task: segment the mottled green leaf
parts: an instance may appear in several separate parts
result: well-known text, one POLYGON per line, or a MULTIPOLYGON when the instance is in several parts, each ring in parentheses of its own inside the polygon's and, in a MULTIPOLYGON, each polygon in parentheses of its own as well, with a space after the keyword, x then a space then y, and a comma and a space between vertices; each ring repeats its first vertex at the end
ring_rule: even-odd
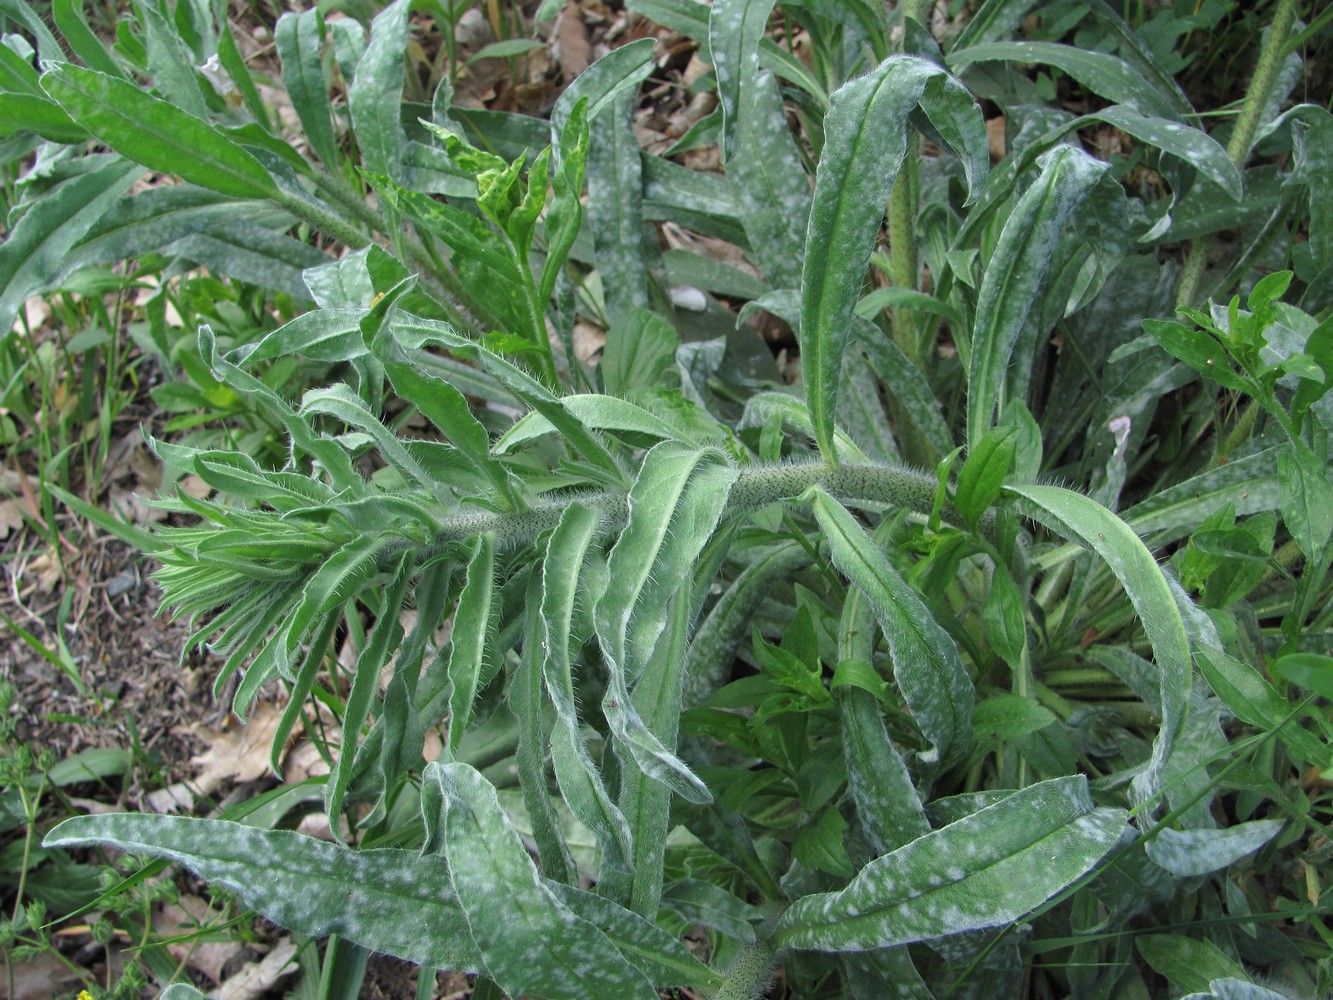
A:
POLYGON ((1185 878, 1205 875, 1223 869, 1266 844, 1282 830, 1284 822, 1276 820, 1256 820, 1236 824, 1223 829, 1198 829, 1180 830, 1165 828, 1157 831, 1145 844, 1145 851, 1151 860, 1176 876, 1185 878))
POLYGON ((159 173, 181 177, 200 186, 239 198, 276 198, 279 190, 267 171, 251 154, 207 123, 119 78, 64 63, 53 66, 40 79, 43 87, 77 123, 122 155, 159 173))
POLYGON ((825 147, 818 168, 806 247, 801 306, 801 355, 803 379, 817 442, 827 461, 838 461, 833 442, 838 384, 853 312, 862 290, 875 232, 879 230, 888 195, 907 149, 907 120, 919 103, 929 116, 966 121, 964 149, 956 150, 973 178, 983 172, 987 154, 981 114, 964 88, 933 63, 910 56, 892 56, 871 73, 847 84, 836 93, 824 121, 825 147), (938 77, 944 82, 936 88, 927 86, 938 77))
POLYGON ((1021 789, 999 802, 922 837, 870 863, 840 892, 811 894, 796 901, 780 918, 773 940, 778 946, 829 951, 863 951, 1006 924, 1023 916, 1088 871, 1118 842, 1127 818, 1123 809, 1094 809, 1084 777, 1056 778, 1021 789))
POLYGON ((1153 755, 1147 771, 1135 779, 1135 789, 1143 799, 1159 792, 1163 769, 1183 725, 1191 680, 1190 645, 1182 615, 1168 582, 1143 543, 1126 523, 1096 502, 1073 491, 1053 486, 1007 486, 1005 491, 1031 501, 1024 511, 1066 538, 1077 538, 1101 557, 1120 581, 1148 636, 1160 675, 1162 723, 1153 745, 1153 755))
POLYGON ((1302 442, 1293 442, 1282 448, 1277 455, 1277 467, 1281 498, 1281 510, 1285 524, 1309 562, 1319 563, 1333 533, 1333 484, 1329 480, 1328 465, 1317 456, 1311 448, 1302 442))
POLYGON ((1107 165, 1073 147, 1062 146, 1040 157, 1041 175, 1021 198, 1006 222, 985 270, 978 296, 968 362, 967 441, 974 446, 993 425, 995 413, 1004 403, 1003 388, 1016 345, 1041 302, 1055 251, 1068 219, 1102 178, 1107 165))
POLYGON ((645 975, 623 957, 603 932, 569 908, 541 878, 499 803, 494 787, 469 765, 431 763, 423 776, 422 805, 427 824, 427 848, 447 856, 454 892, 488 973, 508 994, 556 997, 615 997, 630 1000, 656 1000, 656 993, 645 975))
POLYGON ((337 165, 337 152, 321 52, 324 42, 324 27, 322 15, 318 9, 310 9, 300 14, 286 13, 279 18, 275 28, 275 40, 282 67, 283 81, 299 118, 306 138, 323 163, 331 168, 337 165))
POLYGON ((316 937, 338 934, 363 946, 433 968, 480 971, 482 963, 453 890, 444 859, 399 849, 355 850, 285 830, 260 830, 234 822, 141 814, 108 814, 76 817, 57 826, 46 836, 47 847, 69 847, 100 843, 178 862, 205 880, 236 890, 249 906, 290 931, 316 937))
POLYGON ((400 179, 405 141, 400 114, 405 77, 404 62, 407 50, 409 0, 396 0, 376 15, 372 24, 369 44, 357 64, 355 75, 347 92, 347 101, 355 134, 365 168, 368 172, 400 179))
POLYGON ((951 638, 933 618, 918 594, 910 587, 846 509, 825 492, 816 489, 813 498, 814 511, 830 547, 833 563, 867 597, 887 638, 896 681, 919 728, 932 745, 922 760, 945 766, 965 755, 971 740, 972 684, 951 638))
POLYGON ((143 173, 134 163, 116 161, 65 183, 30 207, 6 234, 5 242, 0 246, 0 328, 7 331, 27 298, 44 288, 60 274, 70 251, 143 173))

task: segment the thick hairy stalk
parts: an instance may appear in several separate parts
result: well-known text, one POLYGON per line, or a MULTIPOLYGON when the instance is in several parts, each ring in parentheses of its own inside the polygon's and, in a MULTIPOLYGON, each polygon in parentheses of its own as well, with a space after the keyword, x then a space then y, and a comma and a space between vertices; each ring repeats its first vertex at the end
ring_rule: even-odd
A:
MULTIPOLYGON (((1245 98, 1240 117, 1227 148, 1228 157, 1239 169, 1247 160, 1263 115, 1285 56, 1285 48, 1297 15, 1298 0, 1276 0, 1274 18, 1245 98)), ((1208 255, 1213 242, 1212 237, 1202 237, 1192 242, 1181 278, 1176 301, 1177 308, 1193 305, 1206 268, 1208 255)))
MULTIPOLYGON (((816 486, 841 501, 854 506, 865 503, 898 507, 929 516, 938 490, 935 476, 909 467, 870 465, 840 465, 835 468, 821 462, 747 468, 742 471, 730 492, 727 505, 729 512, 756 509, 771 503, 795 499, 816 486)), ((482 512, 454 514, 441 518, 431 545, 440 546, 493 531, 498 546, 524 543, 555 527, 568 504, 576 502, 591 506, 599 512, 601 533, 611 533, 624 526, 628 511, 627 494, 619 492, 575 494, 562 500, 545 502, 518 513, 482 512)), ((962 520, 946 508, 943 515, 949 522, 962 526, 962 520)), ((983 533, 991 531, 992 519, 983 516, 980 528, 983 533)), ((396 550, 391 545, 386 551, 386 556, 396 550)))

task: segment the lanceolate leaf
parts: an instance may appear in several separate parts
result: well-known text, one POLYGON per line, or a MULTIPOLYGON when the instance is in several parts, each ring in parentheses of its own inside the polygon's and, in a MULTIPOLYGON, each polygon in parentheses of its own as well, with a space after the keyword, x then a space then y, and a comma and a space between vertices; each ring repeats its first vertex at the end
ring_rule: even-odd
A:
POLYGON ((1097 111, 1086 117, 1098 119, 1179 158, 1197 169, 1224 190, 1234 199, 1239 200, 1243 193, 1243 183, 1240 173, 1219 143, 1204 131, 1168 119, 1147 116, 1127 105, 1117 105, 1097 111))
POLYGON ((491 605, 494 588, 494 535, 486 532, 476 539, 467 565, 466 580, 454 618, 448 665, 448 675, 451 687, 449 702, 449 747, 456 751, 469 725, 476 695, 482 683, 483 666, 491 632, 491 605))
POLYGON ((279 190, 266 169, 248 152, 207 123, 162 100, 152 97, 127 81, 68 64, 57 64, 40 78, 43 87, 77 123, 122 155, 159 173, 178 176, 197 185, 239 198, 276 198, 279 190))
POLYGON ((542 571, 543 587, 541 605, 545 650, 543 676, 558 718, 551 742, 552 763, 563 795, 575 817, 597 836, 606 864, 628 872, 632 853, 631 834, 625 819, 611 799, 585 746, 580 730, 571 665, 570 637, 573 614, 584 560, 598 525, 598 513, 587 505, 571 504, 565 511, 548 544, 542 571))
POLYGON ((963 87, 950 77, 933 93, 926 87, 932 79, 948 77, 937 65, 911 56, 892 56, 871 73, 844 86, 836 93, 824 123, 826 143, 818 169, 806 245, 806 261, 802 290, 801 353, 802 373, 817 443, 826 460, 837 462, 833 443, 836 400, 843 353, 855 305, 861 294, 874 236, 880 226, 886 201, 906 152, 908 115, 924 100, 931 117, 951 115, 966 123, 965 148, 956 151, 969 165, 969 176, 982 172, 971 164, 985 162, 987 146, 980 113, 963 87))
POLYGON ((965 755, 971 740, 970 714, 974 695, 972 684, 951 638, 931 615, 922 601, 846 509, 822 490, 814 490, 813 509, 829 545, 834 565, 867 597, 888 640, 897 683, 921 731, 934 746, 922 759, 945 767, 965 755))
POLYGON ((688 580, 696 558, 715 529, 738 471, 722 462, 718 453, 694 449, 672 442, 662 442, 648 453, 628 498, 628 523, 609 556, 610 583, 594 611, 594 622, 610 677, 602 707, 621 750, 627 751, 639 768, 691 801, 706 802, 711 797, 703 785, 648 729, 630 701, 630 690, 640 675, 664 626, 674 593, 688 580))
POLYGON ((346 95, 354 129, 365 167, 370 172, 395 178, 401 175, 402 152, 405 141, 401 123, 401 106, 405 76, 404 63, 407 49, 409 0, 397 0, 377 15, 372 24, 370 42, 357 64, 355 75, 346 95))
POLYGON ((566 126, 579 100, 587 100, 587 120, 591 122, 613 103, 618 95, 645 79, 652 67, 653 39, 644 38, 616 48, 592 64, 571 83, 560 96, 551 112, 551 143, 558 151, 566 126))
POLYGON ((541 878, 499 803, 495 790, 476 770, 464 764, 429 764, 423 777, 422 806, 427 826, 428 849, 442 852, 447 858, 455 895, 467 918, 470 931, 490 976, 511 996, 531 995, 557 998, 614 997, 630 1000, 657 1000, 652 983, 620 953, 602 931, 567 907, 541 878))
POLYGON ((950 68, 958 73, 974 62, 996 60, 1051 65, 1070 75, 1094 93, 1114 103, 1131 105, 1144 114, 1173 119, 1178 116, 1180 110, 1174 101, 1161 93, 1140 74, 1117 56, 1050 42, 1036 41, 1005 41, 984 43, 953 50, 947 58, 950 68))
POLYGON ((616 460, 603 443, 566 410, 559 399, 537 381, 504 358, 459 334, 447 324, 419 318, 406 313, 392 311, 384 323, 405 349, 414 350, 428 343, 439 343, 462 357, 475 356, 481 363, 483 368, 535 410, 543 414, 560 432, 566 441, 587 460, 605 472, 612 483, 624 483, 625 476, 616 460))
POLYGON ((709 17, 709 42, 712 62, 716 73, 718 97, 723 111, 723 158, 729 161, 736 155, 738 130, 747 117, 754 99, 753 88, 757 85, 759 72, 758 47, 776 0, 718 0, 713 4, 709 17))
POLYGON ((92 69, 111 75, 122 75, 122 71, 103 43, 89 27, 83 9, 83 0, 53 0, 51 7, 52 19, 76 56, 92 69))
POLYGON ((786 119, 778 87, 772 75, 764 72, 752 84, 753 93, 738 125, 740 153, 727 164, 728 176, 733 179, 742 207, 741 221, 757 261, 773 288, 792 289, 800 288, 805 235, 810 214, 811 196, 807 176, 786 119))
POLYGON ((1330 482, 1327 464, 1304 442, 1297 441, 1285 446, 1279 453, 1277 459, 1284 521, 1306 558, 1313 563, 1319 563, 1333 533, 1333 486, 1330 482))
POLYGON ((1100 179, 1107 166, 1073 147, 1063 146, 1041 156, 1042 175, 1022 197, 1004 227, 984 275, 978 297, 968 368, 968 442, 975 446, 990 427, 997 409, 1002 403, 1002 389, 1016 343, 1037 306, 1065 222, 1100 179))
POLYGON ((1144 544, 1125 522, 1091 499, 1070 490, 1052 486, 1026 485, 1005 487, 1007 492, 1030 501, 1024 511, 1064 537, 1081 540, 1104 560, 1121 583, 1150 640, 1158 668, 1163 720, 1153 745, 1153 755, 1147 771, 1136 779, 1136 791, 1145 799, 1159 791, 1163 767, 1172 750, 1184 721, 1191 677, 1190 646, 1183 619, 1167 581, 1144 544))
POLYGON ((1284 822, 1276 820, 1256 820, 1236 824, 1225 829, 1176 830, 1168 827, 1159 830, 1145 843, 1145 851, 1152 861, 1178 877, 1194 877, 1221 870, 1265 845, 1282 830, 1284 822))
POLYGON ((597 269, 602 281, 608 312, 613 324, 632 309, 646 308, 648 304, 647 265, 643 242, 643 182, 640 148, 631 126, 632 94, 622 93, 603 115, 589 118, 591 134, 586 166, 588 190, 587 217, 592 229, 597 269))
POLYGON ((25 300, 57 278, 71 249, 126 191, 143 172, 133 163, 118 161, 69 181, 29 208, 8 233, 0 249, 0 328, 7 331, 25 300))
POLYGON ((333 169, 337 163, 337 153, 323 68, 321 50, 324 40, 323 16, 316 7, 299 14, 288 13, 279 18, 275 30, 275 40, 282 65, 283 81, 301 122, 305 136, 324 165, 333 169))
POLYGON ((5 92, 0 94, 0 134, 9 135, 13 133, 30 132, 50 141, 62 144, 72 144, 88 141, 88 131, 75 123, 63 109, 53 101, 43 96, 21 93, 5 92))
POLYGON ((317 937, 336 933, 360 945, 433 968, 480 971, 482 963, 453 890, 444 858, 395 849, 357 851, 289 831, 260 830, 234 822, 136 814, 73 817, 52 830, 45 840, 48 847, 70 847, 99 843, 180 863, 205 880, 236 890, 250 907, 291 931, 317 937))
POLYGON ((380 682, 381 671, 398 647, 403 633, 399 622, 400 610, 414 571, 412 555, 409 550, 401 556, 375 610, 375 624, 362 653, 357 659, 342 721, 343 741, 325 789, 326 809, 337 837, 338 821, 361 735, 360 731, 368 716, 380 682))
MULTIPOLYGON (((623 956, 642 971, 657 986, 693 986, 713 991, 722 983, 722 977, 699 961, 684 944, 647 919, 597 894, 547 880, 546 884, 562 903, 580 917, 599 928, 623 956)), ((731 897, 739 905, 745 905, 731 897)))
POLYGON ((1125 826, 1126 812, 1115 809, 1094 809, 1083 776, 1048 780, 1012 793, 1007 798, 871 862, 841 892, 812 894, 796 901, 779 920, 773 942, 782 947, 843 951, 870 950, 1004 924, 1023 916, 1085 873, 1116 844, 1125 826))

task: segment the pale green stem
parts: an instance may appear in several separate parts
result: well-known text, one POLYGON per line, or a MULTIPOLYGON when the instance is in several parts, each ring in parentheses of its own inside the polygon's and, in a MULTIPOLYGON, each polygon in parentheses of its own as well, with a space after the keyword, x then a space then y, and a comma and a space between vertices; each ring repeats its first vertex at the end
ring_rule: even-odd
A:
POLYGON ((773 948, 767 941, 760 939, 742 950, 722 986, 714 996, 714 1000, 760 1000, 765 996, 772 973, 776 955, 773 948))
MULTIPOLYGON (((829 466, 821 462, 744 468, 730 491, 727 507, 732 512, 755 509, 777 502, 796 499, 816 486, 843 502, 854 505, 863 503, 880 504, 910 510, 927 517, 932 511, 938 485, 935 475, 902 466, 854 465, 829 466)), ((575 502, 590 505, 600 512, 603 532, 613 532, 624 525, 628 512, 628 495, 619 491, 573 495, 564 500, 538 504, 522 512, 470 512, 440 517, 430 547, 438 547, 486 532, 493 532, 499 546, 526 542, 555 527, 566 507, 575 502)), ((993 530, 993 515, 983 515, 978 528, 984 536, 993 530)), ((962 519, 946 508, 944 520, 962 527, 962 519)), ((386 550, 384 558, 394 558, 406 543, 386 550)))
MULTIPOLYGON (((1227 148, 1228 157, 1236 167, 1241 168, 1248 158, 1264 112, 1268 104, 1273 87, 1286 56, 1286 43, 1296 20, 1298 0, 1276 0, 1273 21, 1245 98, 1240 116, 1227 148)), ((1213 242, 1212 237, 1202 237, 1192 242, 1182 274, 1176 301, 1177 309, 1193 305, 1206 268, 1208 255, 1213 242)))

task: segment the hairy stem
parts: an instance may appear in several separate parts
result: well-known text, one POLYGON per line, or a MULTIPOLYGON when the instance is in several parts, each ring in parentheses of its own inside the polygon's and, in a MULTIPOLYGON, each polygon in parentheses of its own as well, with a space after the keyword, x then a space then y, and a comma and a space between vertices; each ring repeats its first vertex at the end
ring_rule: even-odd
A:
MULTIPOLYGON (((1234 165, 1241 168, 1248 157, 1286 53, 1286 43, 1296 19, 1298 0, 1276 0, 1273 21, 1245 98, 1240 116, 1227 148, 1228 155, 1234 165)), ((1208 254, 1213 242, 1212 237, 1204 237, 1194 241, 1191 245, 1182 274, 1176 301, 1177 308, 1193 305, 1206 268, 1208 254)))
MULTIPOLYGON (((745 468, 730 491, 727 507, 732 513, 759 508, 775 502, 794 500, 816 486, 850 506, 868 503, 907 509, 923 515, 931 514, 938 484, 935 476, 906 466, 842 465, 834 467, 820 462, 745 468)), ((439 547, 487 532, 494 532, 498 545, 513 545, 532 540, 545 531, 553 529, 568 505, 578 502, 595 508, 600 516, 602 533, 611 533, 624 526, 628 513, 628 495, 622 492, 579 493, 558 501, 543 502, 518 513, 481 511, 455 514, 440 518, 431 547, 439 547)), ((979 529, 985 534, 993 528, 993 519, 984 515, 979 529)), ((964 525, 961 518, 945 509, 945 519, 958 526, 964 525)), ((386 559, 402 549, 386 549, 386 559)))

